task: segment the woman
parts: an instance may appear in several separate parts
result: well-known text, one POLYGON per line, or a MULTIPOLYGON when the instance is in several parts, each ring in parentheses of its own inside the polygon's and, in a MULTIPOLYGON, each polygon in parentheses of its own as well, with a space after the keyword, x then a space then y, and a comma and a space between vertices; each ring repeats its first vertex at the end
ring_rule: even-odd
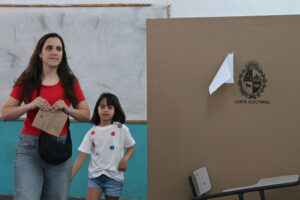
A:
MULTIPOLYGON (((66 200, 71 179, 72 167, 72 158, 58 165, 53 165, 46 162, 40 158, 37 143, 40 130, 32 126, 33 121, 38 109, 51 112, 60 110, 71 116, 78 121, 89 121, 90 111, 82 91, 76 78, 69 67, 65 50, 63 39, 56 33, 50 33, 43 36, 38 42, 27 67, 16 81, 11 93, 4 105, 2 109, 2 121, 16 120, 25 113, 27 114, 20 136, 20 142, 15 155, 14 166, 14 177, 15 199, 29 200, 37 200, 41 199, 45 200, 66 200), (40 86, 40 92, 37 97, 37 90, 40 86)), ((57 140, 63 142, 66 140, 67 128, 67 122, 57 140)))

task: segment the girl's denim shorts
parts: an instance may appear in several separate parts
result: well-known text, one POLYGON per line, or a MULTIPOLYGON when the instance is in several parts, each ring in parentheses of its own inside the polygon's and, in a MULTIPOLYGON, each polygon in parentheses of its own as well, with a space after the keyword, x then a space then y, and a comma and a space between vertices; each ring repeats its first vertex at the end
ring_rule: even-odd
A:
POLYGON ((88 188, 92 188, 101 190, 106 196, 115 197, 120 197, 122 192, 123 184, 123 182, 117 181, 103 174, 101 176, 94 178, 89 178, 88 183, 88 188))

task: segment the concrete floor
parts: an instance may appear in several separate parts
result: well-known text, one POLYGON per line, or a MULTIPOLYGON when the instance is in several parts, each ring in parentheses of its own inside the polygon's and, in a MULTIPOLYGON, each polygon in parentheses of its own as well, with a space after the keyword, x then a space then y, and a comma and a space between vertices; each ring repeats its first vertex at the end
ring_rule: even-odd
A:
MULTIPOLYGON (((0 195, 0 200, 13 200, 13 196, 11 195, 0 195)), ((85 198, 73 197, 69 197, 68 200, 85 200, 85 198)))

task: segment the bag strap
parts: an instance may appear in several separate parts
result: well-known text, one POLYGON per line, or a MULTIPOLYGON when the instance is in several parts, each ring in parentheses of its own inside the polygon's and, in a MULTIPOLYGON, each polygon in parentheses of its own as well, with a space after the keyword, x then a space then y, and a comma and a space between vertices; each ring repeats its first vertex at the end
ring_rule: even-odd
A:
MULTIPOLYGON (((67 135, 66 142, 70 142, 71 141, 70 128, 69 130, 70 122, 69 117, 68 115, 67 122, 67 135)), ((41 84, 40 84, 37 89, 37 96, 36 96, 37 98, 40 94, 40 92, 41 84)), ((41 133, 46 133, 44 131, 40 130, 41 133)), ((39 109, 36 109, 36 111, 37 113, 39 109)))

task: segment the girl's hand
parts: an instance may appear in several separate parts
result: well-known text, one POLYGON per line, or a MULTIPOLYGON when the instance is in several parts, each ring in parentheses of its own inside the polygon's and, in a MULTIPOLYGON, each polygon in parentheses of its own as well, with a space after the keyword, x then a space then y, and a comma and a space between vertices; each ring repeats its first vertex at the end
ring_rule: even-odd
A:
POLYGON ((120 171, 126 171, 127 169, 128 160, 124 157, 123 157, 119 164, 118 169, 120 171))
POLYGON ((58 110, 61 110, 67 114, 69 114, 69 112, 70 108, 65 104, 65 101, 61 100, 59 100, 55 102, 50 109, 51 112, 54 112, 58 110))
POLYGON ((127 165, 129 160, 133 154, 135 150, 135 148, 136 147, 132 146, 128 148, 127 148, 126 152, 124 156, 120 162, 118 168, 121 171, 126 171, 127 169, 127 165))
POLYGON ((39 108, 40 109, 44 111, 48 111, 52 108, 51 107, 47 100, 39 96, 40 97, 35 98, 33 101, 28 104, 30 110, 39 108))

